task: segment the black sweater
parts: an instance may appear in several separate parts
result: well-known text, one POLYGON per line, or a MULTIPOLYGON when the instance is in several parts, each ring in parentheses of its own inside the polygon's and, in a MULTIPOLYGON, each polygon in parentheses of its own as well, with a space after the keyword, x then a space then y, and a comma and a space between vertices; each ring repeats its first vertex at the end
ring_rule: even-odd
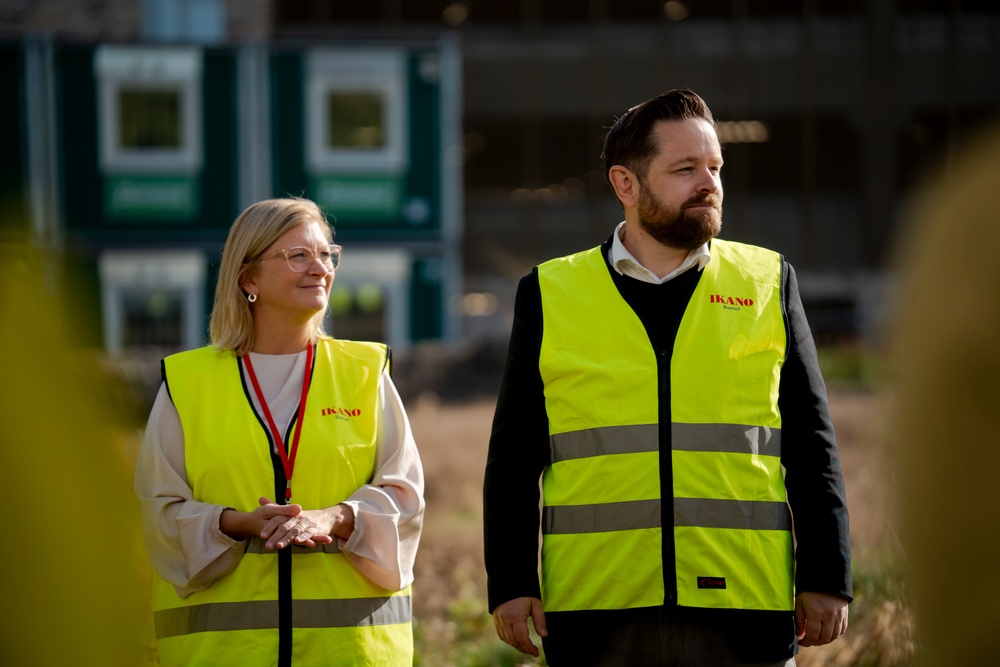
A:
MULTIPOLYGON (((513 329, 490 441, 484 487, 485 557, 488 576, 489 609, 517 597, 541 597, 538 578, 539 477, 549 462, 549 438, 542 383, 538 364, 542 334, 541 294, 536 270, 520 280, 515 302, 513 329)), ((782 420, 782 464, 786 470, 786 489, 793 517, 796 543, 796 590, 837 594, 850 599, 852 595, 848 517, 842 475, 826 391, 792 267, 783 260, 781 296, 788 340, 786 358, 781 370, 778 405, 782 420)), ((620 294, 642 321, 654 349, 668 366, 676 332, 690 298, 702 274, 694 268, 663 284, 651 284, 620 275, 608 263, 607 268, 620 294)), ((762 623, 783 628, 780 646, 792 645, 787 614, 771 612, 725 611, 720 616, 740 615, 739 625, 762 623)), ((672 531, 664 530, 664 567, 673 572, 672 531)), ((662 488, 669 494, 669 462, 662 474, 662 488)), ((606 264, 611 243, 610 239, 601 246, 606 264)), ((664 498, 664 507, 672 507, 672 499, 664 498)))

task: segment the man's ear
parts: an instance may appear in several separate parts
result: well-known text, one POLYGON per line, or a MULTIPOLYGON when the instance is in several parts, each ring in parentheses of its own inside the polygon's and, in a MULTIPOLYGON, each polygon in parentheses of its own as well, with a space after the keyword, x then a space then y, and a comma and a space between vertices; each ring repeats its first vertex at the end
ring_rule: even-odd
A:
POLYGON ((614 165, 609 169, 608 178, 619 200, 623 206, 634 207, 636 203, 640 186, 638 179, 635 174, 625 167, 620 165, 614 165))

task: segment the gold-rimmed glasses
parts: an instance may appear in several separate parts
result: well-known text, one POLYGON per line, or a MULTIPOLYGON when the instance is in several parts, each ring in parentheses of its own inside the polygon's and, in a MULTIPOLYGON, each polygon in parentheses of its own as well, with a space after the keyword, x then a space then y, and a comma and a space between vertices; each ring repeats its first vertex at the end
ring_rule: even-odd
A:
POLYGON ((324 248, 317 251, 306 247, 291 247, 260 258, 262 261, 284 256, 290 269, 295 272, 302 273, 307 272, 318 258, 327 270, 335 270, 339 265, 343 248, 338 245, 332 245, 328 248, 324 248))

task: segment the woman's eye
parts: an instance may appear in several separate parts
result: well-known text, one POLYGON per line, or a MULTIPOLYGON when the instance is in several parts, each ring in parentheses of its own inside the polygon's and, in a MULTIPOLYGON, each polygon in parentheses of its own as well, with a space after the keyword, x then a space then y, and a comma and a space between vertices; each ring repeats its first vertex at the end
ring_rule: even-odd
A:
POLYGON ((295 259, 300 259, 306 257, 305 251, 301 250, 296 250, 290 253, 290 258, 295 259))

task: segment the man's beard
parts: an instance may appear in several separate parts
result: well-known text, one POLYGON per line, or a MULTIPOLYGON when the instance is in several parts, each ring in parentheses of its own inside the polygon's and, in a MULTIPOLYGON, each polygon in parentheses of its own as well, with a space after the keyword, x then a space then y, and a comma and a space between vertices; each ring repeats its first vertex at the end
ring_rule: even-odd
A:
POLYGON ((699 247, 720 233, 722 222, 722 209, 720 199, 714 194, 693 196, 678 209, 671 209, 645 188, 642 188, 636 207, 638 222, 644 231, 656 240, 667 247, 689 251, 699 247), (711 205, 711 209, 688 210, 690 206, 711 205))

